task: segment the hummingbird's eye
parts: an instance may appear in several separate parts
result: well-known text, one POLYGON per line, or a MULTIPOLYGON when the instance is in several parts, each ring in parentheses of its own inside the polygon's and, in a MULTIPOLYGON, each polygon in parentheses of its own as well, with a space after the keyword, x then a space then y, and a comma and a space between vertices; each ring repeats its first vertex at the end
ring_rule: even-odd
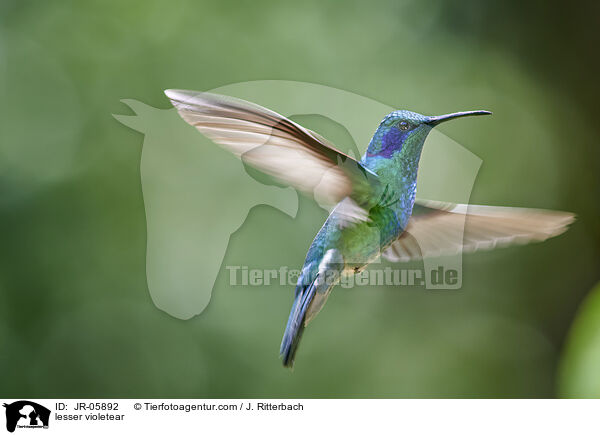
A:
POLYGON ((402 121, 398 124, 398 128, 403 131, 406 131, 410 129, 410 124, 406 121, 402 121))

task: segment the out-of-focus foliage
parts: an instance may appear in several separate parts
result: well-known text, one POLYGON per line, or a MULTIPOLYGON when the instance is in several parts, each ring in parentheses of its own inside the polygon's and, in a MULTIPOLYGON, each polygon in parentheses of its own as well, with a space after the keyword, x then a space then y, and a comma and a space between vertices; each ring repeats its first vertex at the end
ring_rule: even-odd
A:
POLYGON ((561 366, 559 391, 561 396, 571 398, 600 398, 600 340, 600 283, 590 293, 585 299, 573 324, 566 347, 561 366))
MULTIPOLYGON (((575 7, 553 7, 542 1, 445 1, 304 2, 92 1, 41 1, 7 0, 0 2, 0 368, 0 396, 11 397, 256 397, 554 397, 557 367, 563 341, 582 298, 600 278, 600 181, 598 58, 598 2, 585 2, 575 7), (162 109, 169 106, 161 90, 168 88, 207 90, 230 83, 262 79, 282 79, 312 82, 353 91, 393 106, 430 114, 485 107, 495 112, 488 122, 454 122, 439 128, 484 160, 471 199, 475 203, 562 209, 578 213, 578 222, 564 235, 541 244, 465 256, 462 290, 430 292, 420 289, 369 287, 335 290, 326 308, 306 331, 293 374, 283 369, 276 355, 293 296, 290 286, 230 287, 226 268, 222 267, 208 308, 199 316, 184 322, 157 310, 147 293, 145 268, 146 226, 139 173, 142 136, 113 119, 111 113, 131 114, 118 100, 129 97, 162 109)), ((256 206, 230 241, 224 263, 262 268, 300 267, 311 240, 325 218, 321 209, 302 197, 296 219, 268 206, 256 206)), ((342 141, 348 136, 342 129, 316 122, 313 128, 342 141)), ((591 371, 568 376, 581 384, 591 371)), ((584 391, 569 387, 565 393, 584 391)))

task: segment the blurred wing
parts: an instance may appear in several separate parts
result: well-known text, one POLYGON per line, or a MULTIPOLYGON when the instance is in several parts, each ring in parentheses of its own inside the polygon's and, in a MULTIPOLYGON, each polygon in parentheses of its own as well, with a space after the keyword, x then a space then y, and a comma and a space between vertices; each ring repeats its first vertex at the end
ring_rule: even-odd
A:
POLYGON ((556 236, 566 231, 568 225, 574 221, 574 213, 535 209, 469 205, 417 200, 405 232, 381 255, 390 261, 403 262, 424 258, 458 254, 462 252, 473 252, 479 250, 488 250, 498 247, 540 241, 556 236))
POLYGON ((182 118, 212 140, 237 156, 245 162, 289 185, 313 197, 321 204, 333 205, 348 196, 359 206, 363 206, 379 187, 377 175, 361 165, 358 161, 337 150, 325 139, 316 133, 299 125, 277 113, 252 103, 230 97, 200 92, 181 90, 166 90, 165 93, 182 118))

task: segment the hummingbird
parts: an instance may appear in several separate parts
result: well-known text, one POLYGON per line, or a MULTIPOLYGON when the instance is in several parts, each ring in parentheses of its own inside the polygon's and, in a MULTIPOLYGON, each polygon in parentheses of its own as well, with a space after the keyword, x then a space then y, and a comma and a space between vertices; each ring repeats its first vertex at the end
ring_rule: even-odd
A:
POLYGON ((293 367, 298 346, 305 328, 323 307, 332 290, 344 274, 356 274, 381 257, 397 263, 425 258, 491 249, 497 247, 545 240, 563 233, 574 219, 574 214, 567 212, 524 208, 468 205, 416 199, 417 175, 423 146, 430 131, 439 124, 464 117, 491 115, 487 110, 464 111, 438 116, 428 116, 406 110, 396 110, 385 116, 375 131, 360 161, 336 149, 334 145, 320 135, 267 108, 232 97, 186 90, 166 90, 165 94, 184 120, 210 139, 248 164, 316 200, 319 204, 332 207, 331 212, 309 247, 294 293, 294 298, 279 352, 285 367, 293 367))

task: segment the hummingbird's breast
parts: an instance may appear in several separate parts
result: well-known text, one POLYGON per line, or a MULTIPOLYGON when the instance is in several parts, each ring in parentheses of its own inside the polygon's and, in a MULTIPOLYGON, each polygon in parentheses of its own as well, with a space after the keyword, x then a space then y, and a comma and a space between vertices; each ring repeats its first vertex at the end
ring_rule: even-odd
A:
POLYGON ((395 155, 389 158, 380 156, 371 157, 365 156, 362 161, 365 166, 377 174, 387 196, 379 201, 384 206, 393 210, 400 224, 402 230, 406 228, 412 212, 416 195, 417 183, 418 160, 411 160, 401 159, 399 155, 395 155))
POLYGON ((397 159, 377 156, 363 158, 363 164, 378 175, 381 185, 380 193, 370 203, 366 218, 360 219, 348 219, 343 207, 336 207, 329 216, 311 244, 305 263, 311 270, 316 268, 327 251, 333 249, 339 252, 344 260, 344 271, 361 270, 366 265, 376 260, 402 233, 406 227, 412 213, 416 192, 416 168, 397 159))

